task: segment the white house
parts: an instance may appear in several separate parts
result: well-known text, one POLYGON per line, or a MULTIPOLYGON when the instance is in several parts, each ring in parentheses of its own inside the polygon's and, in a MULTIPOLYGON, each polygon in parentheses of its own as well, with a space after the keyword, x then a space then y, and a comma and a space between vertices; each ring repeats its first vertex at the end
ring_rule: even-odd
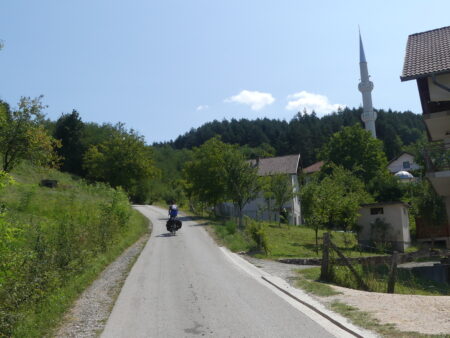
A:
POLYGON ((389 162, 388 166, 388 170, 392 173, 394 174, 400 171, 408 171, 421 169, 421 166, 420 166, 415 162, 414 157, 411 153, 404 152, 389 162))
MULTIPOLYGON (((292 187, 295 196, 289 201, 284 206, 288 213, 290 224, 298 225, 301 224, 301 213, 300 200, 298 195, 299 189, 298 176, 297 176, 299 168, 300 154, 296 154, 294 155, 290 155, 277 157, 263 158, 250 161, 251 165, 258 167, 258 176, 268 176, 278 174, 285 174, 289 177, 292 187)), ((272 210, 273 205, 268 205, 272 202, 266 200, 261 193, 259 197, 251 201, 244 207, 243 212, 245 216, 260 220, 279 220, 279 214, 272 210)), ((234 214, 234 206, 230 203, 224 203, 216 207, 219 214, 230 216, 234 214)))
POLYGON ((357 224, 361 226, 361 230, 359 234, 359 243, 364 246, 371 246, 374 241, 382 241, 390 244, 397 250, 403 252, 407 248, 408 248, 411 242, 409 224, 408 205, 402 202, 387 202, 383 203, 364 204, 359 211, 360 215, 357 224), (376 224, 377 217, 383 222, 386 227, 377 229, 376 224))

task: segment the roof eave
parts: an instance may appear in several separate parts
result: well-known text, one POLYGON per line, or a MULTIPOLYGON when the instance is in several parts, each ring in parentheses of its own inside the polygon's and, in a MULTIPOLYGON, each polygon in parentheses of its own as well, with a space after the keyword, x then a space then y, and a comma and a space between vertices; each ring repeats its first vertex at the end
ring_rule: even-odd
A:
POLYGON ((400 76, 400 78, 402 82, 417 79, 427 77, 434 75, 438 75, 448 73, 450 73, 450 69, 448 69, 444 70, 435 72, 432 72, 421 74, 406 76, 400 76))

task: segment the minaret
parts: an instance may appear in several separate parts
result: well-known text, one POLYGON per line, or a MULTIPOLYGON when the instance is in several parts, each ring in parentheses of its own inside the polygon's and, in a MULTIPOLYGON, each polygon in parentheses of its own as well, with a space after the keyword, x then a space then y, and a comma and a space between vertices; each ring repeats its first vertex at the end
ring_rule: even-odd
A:
POLYGON ((362 93, 363 105, 363 112, 361 118, 365 125, 365 129, 371 132, 373 137, 376 138, 375 119, 376 121, 377 115, 373 110, 371 93, 373 89, 374 85, 369 79, 368 69, 362 42, 361 35, 359 33, 360 51, 360 69, 361 81, 358 86, 359 91, 362 93))

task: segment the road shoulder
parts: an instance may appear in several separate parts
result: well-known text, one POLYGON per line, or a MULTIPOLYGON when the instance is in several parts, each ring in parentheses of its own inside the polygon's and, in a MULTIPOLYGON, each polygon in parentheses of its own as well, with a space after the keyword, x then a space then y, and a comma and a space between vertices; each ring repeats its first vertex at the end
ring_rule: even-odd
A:
POLYGON ((56 331, 55 337, 96 337, 102 332, 119 293, 134 263, 148 241, 150 233, 143 236, 136 242, 128 248, 112 263, 104 270, 101 274, 81 295, 72 307, 64 317, 62 324, 56 331))

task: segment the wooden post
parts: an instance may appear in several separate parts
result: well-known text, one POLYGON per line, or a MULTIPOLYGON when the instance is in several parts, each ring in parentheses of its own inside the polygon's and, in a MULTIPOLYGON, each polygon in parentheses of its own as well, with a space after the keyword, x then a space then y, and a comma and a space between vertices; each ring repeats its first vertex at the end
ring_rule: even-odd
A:
POLYGON ((394 293, 396 280, 397 274, 397 268, 398 256, 398 252, 396 251, 395 250, 392 256, 391 266, 390 266, 388 282, 387 289, 387 293, 394 293))
POLYGON ((323 252, 322 259, 321 272, 320 279, 324 281, 329 281, 329 257, 330 239, 330 235, 328 232, 323 234, 323 252))
POLYGON ((347 267, 348 267, 355 277, 359 285, 359 287, 366 291, 370 290, 369 289, 369 288, 360 275, 359 275, 350 262, 340 250, 332 243, 330 243, 333 249, 338 255, 342 260, 347 267))

